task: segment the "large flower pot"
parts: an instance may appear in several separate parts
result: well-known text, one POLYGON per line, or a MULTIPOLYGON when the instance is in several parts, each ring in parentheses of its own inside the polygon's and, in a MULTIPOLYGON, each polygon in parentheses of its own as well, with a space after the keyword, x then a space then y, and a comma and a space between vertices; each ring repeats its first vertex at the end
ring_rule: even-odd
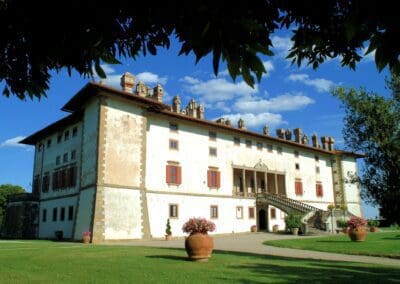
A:
POLYGON ((90 236, 88 235, 83 235, 83 239, 82 240, 84 244, 89 244, 90 242, 90 236))
POLYGON ((349 228, 347 227, 342 229, 344 230, 342 232, 347 235, 349 232, 349 228))
POLYGON ((214 242, 213 243, 213 238, 208 235, 209 234, 198 233, 194 233, 185 239, 185 248, 190 259, 194 261, 208 261, 208 257, 210 259, 213 248, 214 242))
POLYGON ((170 241, 172 240, 172 234, 167 234, 169 235, 165 235, 165 240, 170 241))
POLYGON ((357 227, 359 228, 351 229, 349 231, 349 236, 352 241, 354 241, 361 242, 365 240, 366 236, 366 231, 365 227, 357 227))
POLYGON ((378 230, 378 228, 376 227, 370 227, 370 232, 377 232, 378 230))
POLYGON ((292 234, 293 235, 298 235, 299 229, 300 228, 292 228, 290 229, 292 234))

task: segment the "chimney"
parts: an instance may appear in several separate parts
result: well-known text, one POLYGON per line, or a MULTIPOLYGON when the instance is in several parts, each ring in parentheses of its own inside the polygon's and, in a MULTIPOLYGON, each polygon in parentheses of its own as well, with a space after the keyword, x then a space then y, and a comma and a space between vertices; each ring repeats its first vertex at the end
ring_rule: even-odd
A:
POLYGON ((143 81, 139 81, 139 82, 136 86, 136 93, 138 96, 145 97, 147 96, 147 88, 143 81))
POLYGON ((204 119, 204 107, 201 103, 197 108, 197 118, 202 119, 204 119))
POLYGON ((288 128, 285 132, 285 136, 286 140, 291 140, 292 138, 292 133, 288 128))
POLYGON ((329 137, 325 136, 322 136, 321 139, 322 147, 324 150, 328 150, 329 149, 328 145, 329 145, 328 141, 329 143, 329 137))
POLYGON ((285 131, 283 128, 278 128, 280 129, 276 129, 276 133, 278 137, 278 138, 283 139, 284 139, 285 131))
POLYGON ((318 148, 319 148, 319 145, 318 138, 317 134, 313 134, 312 137, 312 146, 318 148))
POLYGON ((333 137, 328 137, 329 139, 328 143, 328 147, 329 151, 333 151, 334 149, 334 143, 335 141, 333 137))
POLYGON ((197 104, 194 99, 191 99, 188 104, 187 109, 186 107, 187 111, 187 115, 193 117, 197 117, 197 104))
POLYGON ((301 140, 302 140, 301 143, 305 145, 308 145, 309 143, 307 135, 304 135, 301 140))
POLYGON ((132 93, 134 84, 135 84, 135 78, 131 73, 127 72, 125 72, 122 76, 120 81, 120 85, 121 85, 123 91, 127 92, 132 93))
POLYGON ((300 128, 296 128, 293 130, 294 134, 295 142, 302 144, 302 129, 300 128))
POLYGON ((230 126, 231 126, 231 121, 228 117, 225 121, 225 125, 230 126))
POLYGON ((172 111, 176 113, 180 113, 181 103, 179 95, 178 95, 173 98, 172 107, 172 111))
POLYGON ((269 135, 269 129, 268 125, 264 125, 263 130, 263 134, 267 136, 269 135))
POLYGON ((238 128, 241 129, 246 129, 244 123, 244 121, 241 117, 238 121, 238 128))
POLYGON ((153 88, 153 96, 152 94, 153 99, 154 99, 159 102, 162 102, 163 100, 163 89, 161 85, 159 84, 157 84, 156 87, 153 88))
POLYGON ((218 119, 217 118, 216 122, 221 124, 225 124, 225 118, 222 117, 218 119))

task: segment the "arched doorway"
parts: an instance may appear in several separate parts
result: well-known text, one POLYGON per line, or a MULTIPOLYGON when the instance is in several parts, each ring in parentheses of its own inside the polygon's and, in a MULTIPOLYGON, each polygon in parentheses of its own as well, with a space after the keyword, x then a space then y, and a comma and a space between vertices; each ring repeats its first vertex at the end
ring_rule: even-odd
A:
POLYGON ((264 209, 260 209, 258 212, 259 227, 258 230, 261 231, 265 231, 267 229, 266 216, 266 211, 264 209))

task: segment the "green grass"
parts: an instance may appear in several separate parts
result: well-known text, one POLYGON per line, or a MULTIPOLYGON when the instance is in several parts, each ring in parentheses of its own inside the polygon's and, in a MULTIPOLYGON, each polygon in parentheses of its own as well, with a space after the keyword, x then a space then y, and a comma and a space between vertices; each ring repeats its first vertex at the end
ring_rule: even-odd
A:
POLYGON ((76 243, 61 243, 45 241, 24 241, 19 243, 0 241, 0 283, 24 283, 28 282, 45 283, 94 283, 218 283, 222 282, 229 283, 334 283, 358 282, 363 283, 378 282, 397 282, 400 278, 400 268, 395 267, 355 263, 336 262, 304 259, 299 259, 226 252, 214 252, 209 262, 203 263, 195 263, 187 260, 185 250, 120 246, 100 246, 84 245, 76 243))
POLYGON ((273 246, 290 248, 339 253, 361 255, 376 256, 396 258, 400 258, 400 232, 380 232, 378 233, 368 233, 365 242, 354 242, 350 241, 349 237, 343 234, 325 237, 298 239, 266 241, 264 244, 273 246))

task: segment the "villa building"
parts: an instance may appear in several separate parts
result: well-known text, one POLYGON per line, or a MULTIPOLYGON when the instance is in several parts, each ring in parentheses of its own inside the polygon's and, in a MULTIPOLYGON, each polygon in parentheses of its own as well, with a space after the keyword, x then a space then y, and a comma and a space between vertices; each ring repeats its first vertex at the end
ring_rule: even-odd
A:
POLYGON ((284 217, 289 208, 278 204, 298 205, 303 208, 326 210, 329 204, 347 205, 348 211, 355 215, 362 215, 358 185, 346 181, 357 173, 356 159, 361 155, 335 150, 333 138, 324 136, 320 143, 316 135, 311 136, 310 143, 300 128, 289 130, 277 129, 277 137, 271 136, 266 125, 261 134, 246 130, 244 121, 240 119, 236 127, 227 119, 205 120, 204 107, 193 100, 183 109, 179 97, 175 97, 171 105, 163 103, 163 88, 159 85, 152 89, 141 82, 136 84, 134 76, 126 72, 121 79, 122 91, 99 83, 88 83, 63 106, 62 110, 71 114, 24 139, 21 143, 35 145, 35 153, 33 175, 33 193, 40 196, 38 238, 53 238, 55 231, 62 230, 65 238, 82 239, 83 231, 92 231, 92 242, 129 239, 160 238, 164 236, 168 217, 175 237, 184 235, 181 229, 184 222, 194 215, 209 218, 217 225, 216 233, 248 232, 251 226, 256 224, 259 230, 271 230, 274 224, 284 229, 284 217))

